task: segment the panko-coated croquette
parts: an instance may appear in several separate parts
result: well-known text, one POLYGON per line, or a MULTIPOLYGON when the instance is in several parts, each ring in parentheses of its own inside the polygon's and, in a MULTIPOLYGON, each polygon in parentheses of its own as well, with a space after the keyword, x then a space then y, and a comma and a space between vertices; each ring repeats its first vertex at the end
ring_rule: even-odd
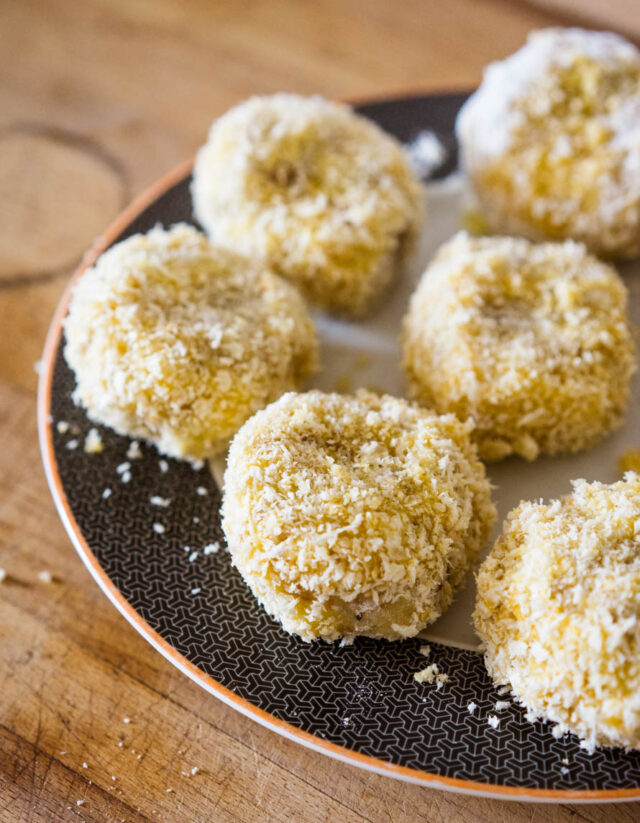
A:
POLYGON ((600 745, 640 749, 640 475, 628 472, 624 480, 611 485, 576 480, 572 494, 549 504, 523 502, 510 513, 502 534, 478 572, 475 626, 483 643, 488 671, 497 684, 507 684, 529 711, 529 719, 539 716, 557 724, 554 734, 570 731, 582 738, 585 749, 600 745))
POLYGON ((595 253, 606 256, 632 257, 640 252, 640 52, 630 43, 611 33, 555 28, 532 33, 525 46, 504 61, 490 65, 478 90, 461 109, 456 126, 462 159, 486 219, 495 232, 517 234, 534 239, 573 239, 584 243, 595 253))
POLYGON ((312 303, 329 310, 351 315, 361 315, 370 309, 398 273, 405 256, 412 246, 423 216, 423 189, 412 173, 402 145, 369 120, 355 114, 348 106, 321 99, 281 93, 271 96, 255 97, 230 110, 213 124, 206 144, 200 149, 195 164, 192 190, 196 217, 214 240, 267 262, 277 273, 292 281, 312 303))
POLYGON ((415 635, 448 608, 454 592, 487 539, 495 517, 488 479, 469 437, 469 425, 450 415, 441 417, 399 399, 362 392, 350 397, 313 391, 305 394, 288 393, 249 420, 232 440, 224 481, 223 526, 234 564, 267 612, 281 622, 283 628, 307 641, 317 639, 351 641, 357 634, 394 640, 415 635))
POLYGON ((288 390, 295 389, 316 366, 317 346, 314 330, 302 299, 290 284, 232 251, 213 246, 203 234, 182 223, 169 230, 155 228, 145 235, 134 235, 105 252, 75 285, 65 324, 65 358, 77 377, 73 401, 86 408, 90 419, 110 426, 119 433, 147 439, 168 455, 195 460, 211 457, 225 448, 229 439, 249 416, 288 390))
POLYGON ((517 238, 473 238, 461 232, 443 246, 427 269, 411 301, 403 332, 404 362, 411 398, 441 413, 454 412, 462 419, 473 418, 480 457, 491 462, 515 453, 531 460, 542 454, 569 453, 588 448, 621 424, 628 401, 631 375, 635 369, 635 349, 626 313, 626 288, 614 269, 588 254, 583 246, 574 242, 535 244, 517 238))

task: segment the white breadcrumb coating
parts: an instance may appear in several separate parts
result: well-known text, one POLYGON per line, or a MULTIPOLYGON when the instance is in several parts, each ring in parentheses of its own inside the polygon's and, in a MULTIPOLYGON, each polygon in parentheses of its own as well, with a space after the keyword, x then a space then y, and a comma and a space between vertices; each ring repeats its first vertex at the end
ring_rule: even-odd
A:
POLYGON ((613 33, 553 28, 531 33, 525 46, 506 60, 489 65, 480 88, 461 109, 456 126, 463 162, 491 228, 502 233, 523 235, 535 240, 570 238, 585 243, 593 252, 606 256, 634 257, 640 250, 640 53, 633 45, 613 33))
POLYGON ((640 475, 628 472, 624 480, 611 485, 575 480, 573 494, 547 504, 523 502, 509 514, 502 534, 481 567, 477 579, 478 592, 473 620, 484 646, 487 669, 497 683, 508 683, 533 718, 539 716, 558 724, 557 735, 569 730, 582 738, 585 749, 600 745, 640 749, 640 500, 640 475))
POLYGON ((317 349, 315 333, 302 299, 287 282, 231 251, 213 246, 203 234, 181 223, 168 230, 156 227, 145 235, 135 235, 109 249, 76 283, 65 323, 65 358, 77 377, 73 400, 86 408, 89 418, 108 425, 120 433, 149 440, 167 455, 197 460, 217 454, 247 418, 289 389, 295 388, 316 367, 317 349))
POLYGON ((469 436, 470 425, 451 415, 441 417, 399 399, 360 391, 353 397, 314 391, 304 394, 289 393, 250 419, 235 436, 230 449, 224 481, 223 526, 233 561, 265 610, 280 621, 284 629, 309 641, 319 638, 329 641, 363 635, 394 640, 415 635, 447 609, 454 592, 487 539, 495 517, 489 483, 469 436))
POLYGON ((403 334, 404 362, 411 398, 441 413, 454 411, 462 420, 471 416, 481 458, 494 461, 515 453, 532 461, 541 453, 553 455, 588 448, 621 424, 629 396, 630 377, 635 369, 635 349, 626 311, 627 292, 615 270, 587 253, 583 245, 572 242, 535 244, 523 239, 491 237, 473 238, 461 232, 439 250, 411 299, 403 334))
POLYGON ((412 172, 402 145, 366 118, 356 115, 349 106, 311 97, 280 93, 272 96, 254 97, 235 107, 213 123, 207 141, 196 157, 192 190, 195 214, 212 238, 245 254, 265 260, 274 270, 297 285, 309 300, 322 308, 358 316, 369 310, 400 270, 405 255, 411 248, 422 222, 424 190, 412 172))

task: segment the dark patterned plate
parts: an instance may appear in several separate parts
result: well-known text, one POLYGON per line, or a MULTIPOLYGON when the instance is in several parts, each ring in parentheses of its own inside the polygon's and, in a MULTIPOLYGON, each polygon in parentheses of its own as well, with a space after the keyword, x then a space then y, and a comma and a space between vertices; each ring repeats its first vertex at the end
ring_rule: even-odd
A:
MULTIPOLYGON (((44 462, 53 497, 73 543, 98 584, 134 627, 174 664, 216 696, 270 728, 316 750, 375 771, 441 788, 521 799, 604 800, 640 798, 640 754, 606 749, 588 755, 571 735, 555 740, 546 723, 529 724, 516 704, 496 713, 495 702, 502 699, 485 673, 481 655, 467 644, 450 642, 452 624, 461 619, 455 608, 433 627, 430 660, 450 676, 444 688, 415 683, 412 674, 426 665, 417 639, 396 643, 359 639, 351 646, 309 645, 284 633, 258 606, 224 552, 219 519, 220 490, 210 471, 160 457, 153 447, 142 445, 140 457, 127 457, 130 441, 100 427, 105 448, 100 454, 87 454, 81 445, 91 424, 69 398, 75 382, 62 357, 63 339, 61 324, 69 300, 69 288, 55 314, 46 345, 39 391, 39 431, 44 462), (151 495, 172 500, 166 509, 149 504, 151 495), (122 462, 130 462, 131 482, 123 483, 122 462), (492 713, 501 719, 496 729, 487 722, 492 713)), ((392 100, 361 106, 359 110, 406 142, 424 129, 436 132, 449 154, 439 173, 440 177, 456 169, 454 118, 466 95, 440 95, 392 100)), ((110 244, 160 223, 193 222, 189 193, 190 162, 164 179, 126 211, 95 245, 75 277, 110 244)), ((344 327, 327 320, 323 329, 325 367, 331 369, 331 334, 345 334, 344 327)), ((516 462, 509 471, 521 471, 516 462)))

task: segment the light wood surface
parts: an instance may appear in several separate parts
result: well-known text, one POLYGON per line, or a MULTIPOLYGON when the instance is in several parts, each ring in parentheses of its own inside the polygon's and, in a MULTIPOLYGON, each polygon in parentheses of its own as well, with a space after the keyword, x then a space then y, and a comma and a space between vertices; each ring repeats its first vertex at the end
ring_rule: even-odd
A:
MULTIPOLYGON (((484 63, 515 50, 531 28, 556 22, 552 13, 523 3, 447 0, 391 2, 387 0, 246 0, 1 0, 0 15, 0 565, 8 575, 0 587, 0 821, 97 821, 345 821, 495 822, 633 821, 639 818, 640 806, 529 806, 442 793, 367 773, 309 752, 246 719, 196 687, 148 646, 104 598, 83 567, 59 523, 45 484, 36 441, 34 365, 40 355, 48 322, 69 274, 91 241, 135 194, 196 149, 213 117, 248 94, 285 89, 359 98, 410 88, 466 88, 477 83, 484 63), (55 575, 52 583, 41 582, 37 574, 45 569, 55 575)), ((616 14, 616 27, 624 29, 626 16, 616 14)), ((620 1, 619 10, 632 9, 633 3, 620 1)))

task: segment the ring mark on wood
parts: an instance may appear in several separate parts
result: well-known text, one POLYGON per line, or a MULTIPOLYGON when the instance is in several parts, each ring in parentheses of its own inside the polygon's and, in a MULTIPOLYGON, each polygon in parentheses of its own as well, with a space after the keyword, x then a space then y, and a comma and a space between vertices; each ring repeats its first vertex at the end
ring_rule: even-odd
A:
POLYGON ((3 159, 0 170, 0 289, 4 290, 49 280, 67 273, 78 264, 84 250, 103 227, 129 200, 130 185, 124 165, 93 138, 35 122, 16 122, 0 130, 0 140, 3 159))

